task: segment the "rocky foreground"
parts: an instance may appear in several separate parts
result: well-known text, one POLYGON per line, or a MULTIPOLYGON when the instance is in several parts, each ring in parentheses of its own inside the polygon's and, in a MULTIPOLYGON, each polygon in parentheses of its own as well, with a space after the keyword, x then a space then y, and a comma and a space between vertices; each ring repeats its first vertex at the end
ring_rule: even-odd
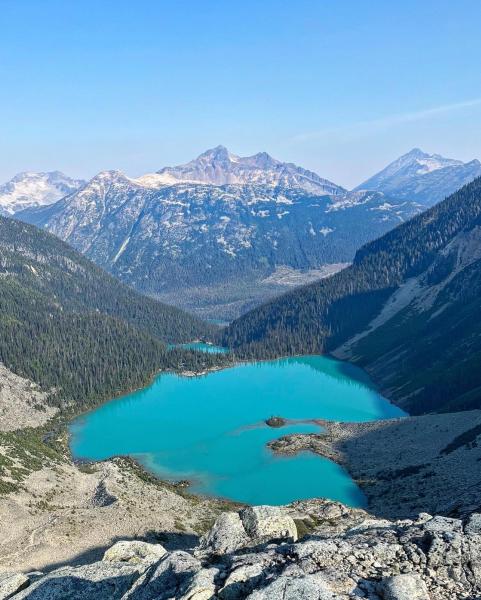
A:
POLYGON ((415 520, 390 521, 371 518, 366 512, 323 500, 312 500, 281 507, 258 506, 221 514, 211 529, 191 552, 179 550, 169 552, 162 545, 138 541, 119 541, 106 551, 101 561, 81 566, 65 566, 46 574, 36 572, 28 574, 9 573, 0 576, 0 599, 61 600, 109 599, 128 600, 341 600, 359 598, 379 600, 447 600, 479 598, 481 593, 481 514, 474 513, 464 520, 422 514, 415 520))

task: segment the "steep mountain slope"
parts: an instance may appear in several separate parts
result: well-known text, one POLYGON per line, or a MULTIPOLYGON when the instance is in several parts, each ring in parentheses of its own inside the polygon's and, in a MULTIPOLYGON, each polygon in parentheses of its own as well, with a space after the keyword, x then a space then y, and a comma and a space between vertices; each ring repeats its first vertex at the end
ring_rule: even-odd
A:
POLYGON ((267 356, 308 352, 332 352, 358 363, 370 372, 386 394, 412 413, 464 410, 481 407, 481 324, 479 318, 481 307, 481 177, 436 206, 360 249, 352 266, 328 279, 297 290, 262 306, 234 322, 225 332, 223 341, 244 355, 267 356))
POLYGON ((357 187, 356 190, 374 190, 383 192, 399 199, 407 199, 416 201, 427 207, 432 206, 474 179, 481 176, 481 163, 476 159, 466 163, 458 160, 445 158, 437 154, 428 154, 416 148, 390 164, 384 169, 357 187))
POLYGON ((70 244, 104 268, 141 291, 212 317, 231 319, 286 287, 275 275, 279 268, 295 270, 301 274, 328 265, 350 262, 359 246, 420 211, 419 205, 408 201, 397 201, 377 192, 346 192, 340 188, 328 187, 326 181, 297 167, 283 164, 265 155, 242 159, 234 157, 224 149, 214 149, 187 165, 134 180, 114 171, 101 172, 82 189, 51 206, 19 213, 18 218, 45 228, 70 244), (166 184, 167 178, 196 177, 196 181, 166 184), (332 190, 334 195, 326 195, 324 189, 332 190), (243 184, 243 180, 260 183, 243 184), (197 183, 203 178, 209 183, 197 183), (224 184, 227 179, 237 182, 224 184))
POLYGON ((114 279, 52 235, 25 224, 0 217, 0 362, 13 372, 37 383, 46 391, 55 390, 57 399, 84 403, 98 400, 142 384, 158 369, 191 366, 212 360, 187 351, 169 351, 163 342, 181 342, 212 334, 212 327, 177 309, 143 297, 114 279))
POLYGON ((0 186, 0 215, 12 215, 19 211, 51 204, 63 197, 81 188, 86 182, 70 178, 58 171, 52 172, 26 172, 18 174, 12 179, 6 183, 0 186))

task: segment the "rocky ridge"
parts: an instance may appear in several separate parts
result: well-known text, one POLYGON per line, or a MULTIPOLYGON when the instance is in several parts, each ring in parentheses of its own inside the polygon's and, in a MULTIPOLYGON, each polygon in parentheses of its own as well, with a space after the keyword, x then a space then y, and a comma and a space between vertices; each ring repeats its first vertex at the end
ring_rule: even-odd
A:
POLYGON ((7 573, 0 576, 0 598, 58 600, 67 598, 71 600, 97 598, 116 600, 343 600, 359 598, 378 600, 465 600, 477 598, 481 590, 481 514, 472 514, 466 521, 422 514, 415 519, 396 521, 374 519, 363 511, 325 500, 309 500, 282 507, 259 506, 221 514, 210 530, 191 551, 177 550, 168 552, 162 545, 136 541, 120 541, 106 551, 101 561, 79 566, 64 566, 46 574, 36 572, 29 574, 7 573))

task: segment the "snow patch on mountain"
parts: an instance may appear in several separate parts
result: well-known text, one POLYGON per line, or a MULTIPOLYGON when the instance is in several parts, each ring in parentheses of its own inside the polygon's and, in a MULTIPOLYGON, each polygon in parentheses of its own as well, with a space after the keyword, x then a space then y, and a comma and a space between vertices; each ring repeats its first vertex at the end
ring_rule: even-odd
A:
POLYGON ((438 154, 428 154, 416 148, 391 163, 378 173, 357 187, 354 191, 373 190, 386 193, 396 198, 420 202, 424 207, 432 205, 454 192, 477 177, 481 175, 481 164, 477 159, 466 163, 459 160, 446 158, 438 154))
POLYGON ((0 186, 0 214, 7 215, 12 215, 22 210, 32 208, 49 205, 57 201, 63 197, 76 191, 82 187, 85 183, 85 181, 73 179, 58 171, 52 172, 26 172, 20 173, 4 184, 0 186))

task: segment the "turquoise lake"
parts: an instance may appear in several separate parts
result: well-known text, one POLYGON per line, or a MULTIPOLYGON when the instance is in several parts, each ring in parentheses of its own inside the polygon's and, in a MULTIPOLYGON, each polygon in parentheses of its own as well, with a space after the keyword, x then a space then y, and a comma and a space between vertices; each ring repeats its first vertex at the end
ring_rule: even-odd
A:
MULTIPOLYGON (((289 433, 320 431, 314 423, 294 423, 276 430, 265 425, 264 420, 273 415, 296 420, 308 420, 318 418, 342 421, 365 421, 402 416, 406 414, 379 395, 364 372, 352 365, 321 356, 305 356, 264 362, 253 362, 194 378, 187 378, 172 374, 161 374, 147 388, 114 400, 79 418, 71 426, 71 446, 74 457, 82 459, 100 460, 116 455, 130 455, 161 478, 173 480, 187 479, 192 482, 191 492, 220 496, 251 504, 284 504, 296 499, 323 497, 339 500, 352 506, 362 506, 366 503, 363 494, 345 471, 333 462, 309 453, 291 457, 277 457, 265 446, 268 441, 289 433)), ((214 351, 218 349, 197 344, 196 348, 214 351)))

